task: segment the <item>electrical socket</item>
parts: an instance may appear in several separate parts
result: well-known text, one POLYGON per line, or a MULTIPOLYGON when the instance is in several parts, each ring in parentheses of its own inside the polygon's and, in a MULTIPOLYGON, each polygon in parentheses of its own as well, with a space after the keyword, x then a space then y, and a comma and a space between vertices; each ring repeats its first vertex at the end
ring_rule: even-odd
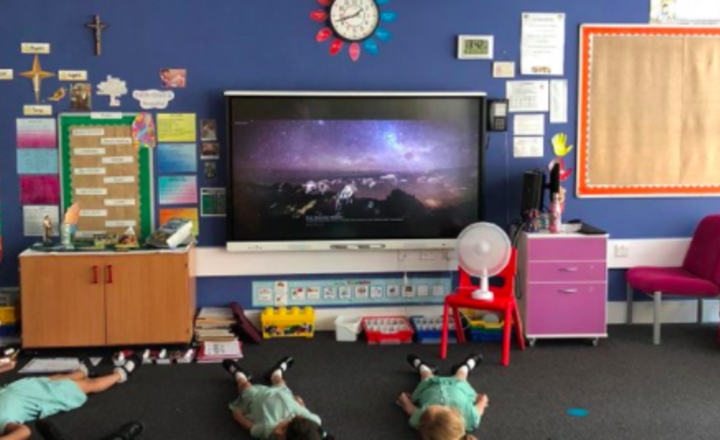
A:
POLYGON ((404 261, 419 260, 420 258, 420 252, 414 251, 399 251, 398 254, 398 261, 404 261))
POLYGON ((616 243, 614 246, 614 256, 617 258, 629 258, 630 252, 630 246, 626 243, 616 243))
POLYGON ((434 260, 439 259, 439 251, 426 250, 420 252, 420 260, 434 260))

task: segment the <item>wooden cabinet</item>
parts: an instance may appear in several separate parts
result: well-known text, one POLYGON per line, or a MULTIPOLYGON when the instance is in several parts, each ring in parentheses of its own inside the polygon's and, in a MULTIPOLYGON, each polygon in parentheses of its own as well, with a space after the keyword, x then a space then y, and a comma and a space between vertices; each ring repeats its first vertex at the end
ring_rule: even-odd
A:
POLYGON ((20 256, 23 347, 29 348, 184 343, 191 341, 195 308, 195 273, 194 248, 182 252, 173 252, 70 254, 46 254, 27 251, 20 256))
POLYGON ((521 294, 519 305, 526 335, 531 346, 540 338, 590 338, 595 343, 602 337, 607 337, 607 235, 600 235, 522 233, 519 255, 519 271, 521 294))

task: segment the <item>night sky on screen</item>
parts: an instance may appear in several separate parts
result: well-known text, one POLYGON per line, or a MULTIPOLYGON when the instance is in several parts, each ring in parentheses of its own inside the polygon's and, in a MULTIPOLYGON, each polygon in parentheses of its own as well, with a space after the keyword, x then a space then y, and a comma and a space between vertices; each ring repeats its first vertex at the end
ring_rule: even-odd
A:
POLYGON ((235 126, 236 138, 242 142, 238 157, 240 168, 317 171, 328 170, 354 172, 385 172, 389 171, 419 173, 465 167, 477 161, 478 138, 476 133, 470 139, 466 130, 449 122, 398 120, 392 121, 354 120, 323 120, 287 121, 251 121, 247 125, 235 126))

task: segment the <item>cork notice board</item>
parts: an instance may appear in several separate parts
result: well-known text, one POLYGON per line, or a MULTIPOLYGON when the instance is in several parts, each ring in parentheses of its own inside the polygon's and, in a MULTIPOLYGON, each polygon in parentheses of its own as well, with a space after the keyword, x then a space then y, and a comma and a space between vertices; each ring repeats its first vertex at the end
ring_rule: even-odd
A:
POLYGON ((124 114, 118 118, 94 118, 90 115, 64 114, 59 116, 62 196, 63 211, 77 201, 80 208, 80 218, 76 235, 81 238, 103 233, 115 233, 120 235, 131 225, 142 242, 152 231, 153 221, 152 157, 150 148, 134 148, 132 140, 132 125, 135 115, 124 114))
POLYGON ((577 194, 581 197, 625 197, 720 196, 720 78, 720 28, 643 26, 582 25, 580 39, 580 84, 578 110, 578 165, 577 194))

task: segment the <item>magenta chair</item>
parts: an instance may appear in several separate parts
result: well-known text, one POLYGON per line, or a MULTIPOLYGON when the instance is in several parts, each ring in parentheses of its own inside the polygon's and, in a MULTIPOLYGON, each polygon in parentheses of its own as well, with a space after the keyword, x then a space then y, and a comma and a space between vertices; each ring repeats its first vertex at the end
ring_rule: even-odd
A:
POLYGON ((661 307, 663 295, 669 295, 698 298, 698 322, 702 322, 702 299, 720 295, 720 215, 712 215, 704 218, 697 227, 682 266, 678 268, 638 267, 629 269, 626 274, 628 284, 627 301, 628 311, 627 322, 632 324, 632 297, 635 289, 654 297, 654 333, 653 340, 656 345, 660 344, 661 307))

